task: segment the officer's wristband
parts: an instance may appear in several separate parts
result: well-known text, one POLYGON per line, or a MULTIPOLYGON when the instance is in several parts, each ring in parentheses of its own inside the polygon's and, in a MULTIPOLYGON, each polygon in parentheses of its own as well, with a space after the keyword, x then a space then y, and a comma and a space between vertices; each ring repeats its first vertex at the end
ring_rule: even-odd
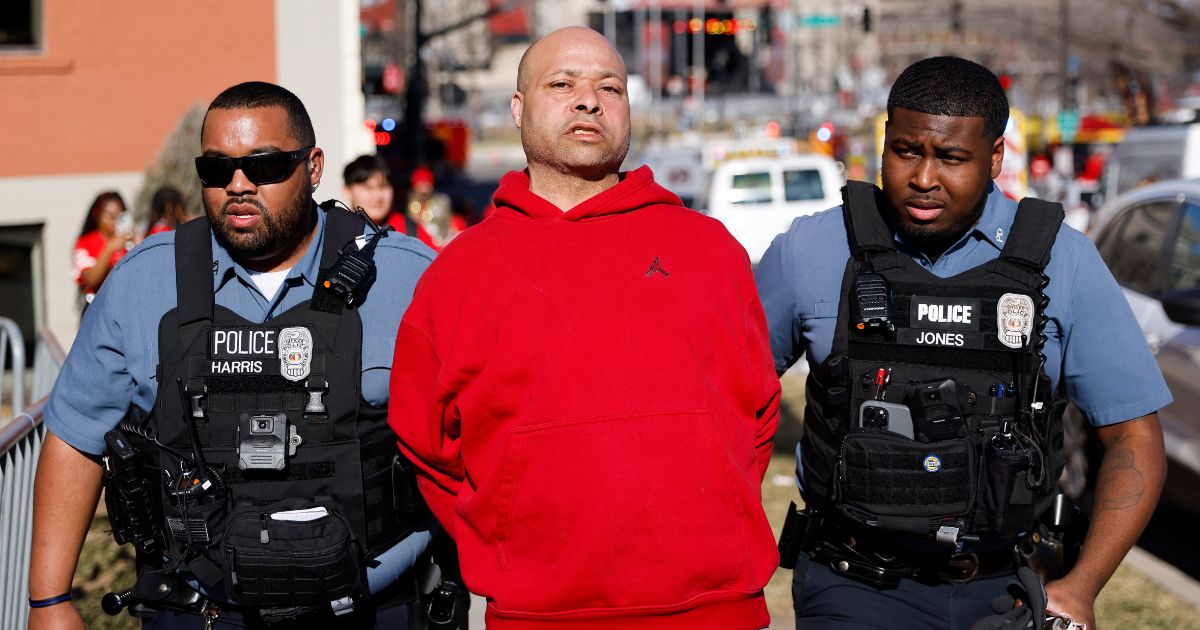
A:
POLYGON ((71 593, 69 591, 49 598, 37 599, 29 598, 28 603, 31 608, 43 608, 69 601, 72 599, 71 593))

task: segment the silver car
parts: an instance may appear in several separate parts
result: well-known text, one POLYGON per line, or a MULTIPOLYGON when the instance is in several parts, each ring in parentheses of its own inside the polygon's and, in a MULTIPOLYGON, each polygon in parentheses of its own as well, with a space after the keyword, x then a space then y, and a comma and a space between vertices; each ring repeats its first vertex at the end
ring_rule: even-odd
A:
MULTIPOLYGON (((1103 259, 1122 288, 1154 354, 1174 398, 1174 403, 1159 411, 1169 465, 1163 500, 1200 515, 1200 499, 1196 493, 1200 477, 1200 179, 1166 181, 1135 189, 1105 204, 1096 214, 1090 232, 1103 259)), ((1071 491, 1070 469, 1063 485, 1071 491)))

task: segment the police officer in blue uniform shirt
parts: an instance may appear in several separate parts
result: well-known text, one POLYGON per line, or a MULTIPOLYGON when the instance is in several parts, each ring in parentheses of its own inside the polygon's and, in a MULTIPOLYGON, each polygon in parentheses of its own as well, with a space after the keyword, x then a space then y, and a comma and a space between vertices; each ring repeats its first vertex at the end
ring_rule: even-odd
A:
POLYGON ((810 366, 804 436, 797 448, 799 481, 812 526, 795 562, 793 593, 798 628, 965 628, 993 612, 989 605, 1016 573, 1012 542, 1032 530, 1062 468, 1060 407, 1067 396, 1083 411, 1104 446, 1090 530, 1074 569, 1046 585, 1049 611, 1095 627, 1094 600, 1141 532, 1156 505, 1165 469, 1162 436, 1156 411, 1172 400, 1123 295, 1089 239, 1061 222, 1062 208, 1032 199, 1019 207, 991 182, 1001 171, 1009 103, 995 75, 978 64, 949 56, 918 61, 903 72, 890 92, 882 154, 882 189, 850 181, 841 206, 797 220, 772 243, 755 271, 779 374, 804 355, 810 366))
POLYGON ((148 239, 121 261, 86 315, 46 408, 47 435, 35 485, 34 531, 29 591, 32 629, 84 626, 69 598, 74 567, 97 503, 105 470, 121 471, 120 446, 137 445, 149 476, 132 473, 134 491, 104 486, 115 531, 138 546, 139 583, 125 603, 147 602, 138 613, 155 613, 146 627, 255 627, 268 621, 291 628, 316 623, 353 627, 408 628, 415 572, 409 572, 430 541, 430 520, 418 509, 405 511, 405 469, 386 424, 389 374, 396 331, 418 280, 434 253, 416 240, 392 232, 381 237, 359 217, 344 210, 319 208, 311 196, 323 176, 324 158, 303 105, 293 93, 273 84, 253 82, 230 87, 211 103, 202 130, 202 155, 197 162, 207 217, 148 239), (140 497, 149 516, 125 530, 116 515, 140 497), (277 558, 314 556, 324 564, 278 564, 277 558), (197 463, 191 436, 200 441, 204 465, 197 463), (364 255, 349 264, 338 256, 354 250, 364 255), (152 601, 156 588, 174 594, 152 601))

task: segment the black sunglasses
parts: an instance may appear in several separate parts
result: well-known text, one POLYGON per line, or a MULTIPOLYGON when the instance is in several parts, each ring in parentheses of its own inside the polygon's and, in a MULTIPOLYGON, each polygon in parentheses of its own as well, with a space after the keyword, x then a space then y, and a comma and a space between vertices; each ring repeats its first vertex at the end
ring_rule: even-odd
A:
POLYGON ((274 152, 255 154, 235 158, 212 156, 195 157, 195 168, 204 187, 225 187, 231 180, 235 172, 240 169, 250 181, 256 185, 273 184, 287 179, 298 164, 306 159, 313 146, 294 151, 286 152, 274 152))

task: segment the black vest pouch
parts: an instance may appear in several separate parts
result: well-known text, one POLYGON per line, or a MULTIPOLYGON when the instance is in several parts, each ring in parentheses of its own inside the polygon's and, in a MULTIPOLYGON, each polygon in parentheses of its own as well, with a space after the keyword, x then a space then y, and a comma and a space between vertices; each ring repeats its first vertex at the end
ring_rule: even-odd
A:
POLYGON ((995 434, 988 442, 985 448, 984 462, 985 470, 981 482, 977 519, 980 524, 995 532, 1006 535, 1015 535, 1025 531, 1033 520, 1033 493, 1027 482, 1031 471, 1030 451, 1014 440, 1008 440, 995 434))
POLYGON ((921 443, 886 431, 850 433, 843 441, 839 455, 837 490, 844 511, 856 519, 870 520, 873 515, 884 517, 920 517, 949 521, 967 517, 972 509, 977 476, 977 463, 973 448, 967 440, 958 438, 932 443, 921 443))
POLYGON ((364 595, 360 588, 365 582, 365 568, 360 560, 362 552, 349 523, 338 511, 336 503, 326 498, 290 499, 264 505, 242 504, 236 508, 223 535, 223 549, 227 588, 231 597, 237 604, 262 608, 293 606, 298 602, 329 603, 336 609, 339 600, 350 600, 364 595))

